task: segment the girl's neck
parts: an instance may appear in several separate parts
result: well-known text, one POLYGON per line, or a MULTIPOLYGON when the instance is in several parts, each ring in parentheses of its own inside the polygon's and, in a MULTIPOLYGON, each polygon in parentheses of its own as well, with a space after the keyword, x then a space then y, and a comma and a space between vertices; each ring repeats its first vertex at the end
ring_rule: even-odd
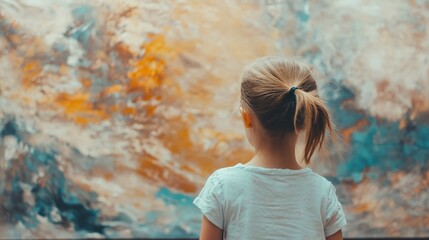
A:
POLYGON ((293 137, 285 139, 281 145, 266 144, 259 147, 255 149, 255 156, 245 165, 254 166, 268 168, 275 168, 297 170, 302 168, 298 163, 295 155, 296 137, 292 136, 293 137))

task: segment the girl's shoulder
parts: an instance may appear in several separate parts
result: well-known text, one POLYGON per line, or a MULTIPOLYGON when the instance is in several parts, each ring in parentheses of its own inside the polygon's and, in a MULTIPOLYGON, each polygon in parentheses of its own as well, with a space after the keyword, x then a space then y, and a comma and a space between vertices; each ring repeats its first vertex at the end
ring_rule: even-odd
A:
POLYGON ((281 169, 273 169, 249 166, 240 163, 235 165, 218 169, 210 176, 211 181, 224 187, 242 187, 247 183, 251 184, 260 183, 267 183, 272 182, 273 179, 280 180, 278 179, 284 180, 282 182, 296 182, 298 185, 303 184, 316 188, 325 193, 334 190, 335 192, 335 188, 331 182, 323 176, 315 172, 310 168, 304 168, 299 170, 281 169))
POLYGON ((229 179, 234 176, 236 177, 240 176, 240 169, 239 169, 236 164, 235 166, 231 166, 218 169, 212 173, 212 174, 209 178, 215 181, 219 181, 220 182, 225 181, 229 179))
POLYGON ((303 168, 298 170, 282 169, 272 169, 259 167, 249 166, 240 163, 233 166, 226 167, 218 169, 209 177, 210 180, 221 183, 225 183, 232 184, 237 182, 242 183, 248 181, 253 178, 258 178, 258 181, 269 180, 273 178, 286 180, 290 181, 305 182, 306 184, 317 185, 321 188, 325 190, 333 188, 333 184, 329 180, 323 176, 315 172, 310 168, 303 168))
POLYGON ((222 187, 223 188, 230 188, 235 186, 239 187, 246 183, 249 179, 248 174, 239 166, 243 164, 236 164, 238 165, 230 166, 218 169, 211 174, 206 182, 210 182, 210 184, 214 184, 222 187))

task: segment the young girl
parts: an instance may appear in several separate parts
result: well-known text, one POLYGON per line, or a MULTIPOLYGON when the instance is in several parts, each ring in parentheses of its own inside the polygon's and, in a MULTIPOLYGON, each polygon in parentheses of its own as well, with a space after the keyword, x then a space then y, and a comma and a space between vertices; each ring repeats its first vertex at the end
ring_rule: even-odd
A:
POLYGON ((204 187, 193 203, 204 213, 200 239, 247 239, 303 239, 307 240, 322 239, 336 240, 342 238, 342 229, 347 222, 336 195, 334 186, 323 177, 315 173, 309 168, 303 168, 299 165, 295 152, 298 133, 305 132, 305 147, 302 159, 308 164, 315 150, 322 146, 327 129, 333 137, 333 127, 327 107, 317 93, 316 74, 312 67, 300 61, 278 57, 265 57, 256 60, 246 68, 241 78, 241 105, 240 110, 248 140, 255 149, 255 155, 249 162, 217 170, 208 179, 204 187))

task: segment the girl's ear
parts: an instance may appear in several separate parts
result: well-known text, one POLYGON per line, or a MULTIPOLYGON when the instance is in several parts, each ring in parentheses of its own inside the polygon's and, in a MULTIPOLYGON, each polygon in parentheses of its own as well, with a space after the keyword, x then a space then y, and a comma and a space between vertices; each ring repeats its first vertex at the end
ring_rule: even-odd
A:
POLYGON ((243 119, 243 122, 246 128, 251 128, 252 126, 252 120, 250 115, 244 108, 240 107, 240 111, 243 119))

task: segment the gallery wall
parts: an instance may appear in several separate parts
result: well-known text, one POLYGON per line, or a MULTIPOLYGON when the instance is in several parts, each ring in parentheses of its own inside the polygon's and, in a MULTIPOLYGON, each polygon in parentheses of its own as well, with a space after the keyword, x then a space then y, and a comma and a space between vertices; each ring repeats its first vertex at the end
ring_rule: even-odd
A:
POLYGON ((429 101, 427 97, 429 90, 429 1, 367 1, 363 0, 321 1, 244 0, 106 1, 0 0, 0 238, 166 237, 197 238, 202 214, 191 204, 208 176, 218 168, 246 162, 252 155, 252 149, 246 141, 240 119, 233 113, 239 94, 239 77, 243 66, 258 57, 268 55, 297 56, 313 64, 325 76, 319 83, 321 94, 331 108, 340 138, 338 151, 330 146, 314 158, 310 167, 334 183, 348 220, 344 233, 347 237, 429 236, 429 101))

